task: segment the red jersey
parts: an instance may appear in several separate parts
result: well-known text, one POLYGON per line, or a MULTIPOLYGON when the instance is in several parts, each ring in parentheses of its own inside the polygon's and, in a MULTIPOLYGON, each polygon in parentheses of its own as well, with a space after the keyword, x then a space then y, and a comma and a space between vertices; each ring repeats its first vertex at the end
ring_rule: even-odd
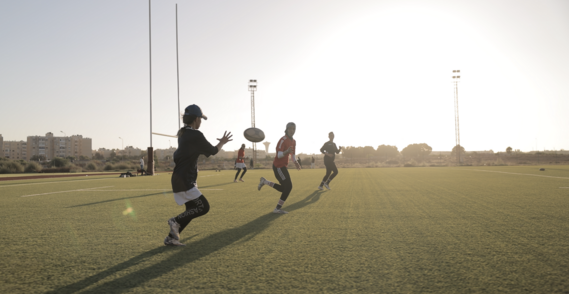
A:
POLYGON ((242 158, 246 157, 244 155, 244 151, 243 149, 239 149, 238 153, 238 157, 236 161, 236 163, 244 163, 244 159, 242 158))
POLYGON ((278 142, 276 149, 276 155, 273 164, 275 167, 280 168, 288 166, 289 160, 289 155, 293 154, 294 155, 295 153, 296 141, 292 139, 288 138, 285 134, 278 142), (290 147, 292 147, 291 152, 287 154, 281 158, 278 158, 278 154, 279 152, 283 152, 289 148, 290 147))

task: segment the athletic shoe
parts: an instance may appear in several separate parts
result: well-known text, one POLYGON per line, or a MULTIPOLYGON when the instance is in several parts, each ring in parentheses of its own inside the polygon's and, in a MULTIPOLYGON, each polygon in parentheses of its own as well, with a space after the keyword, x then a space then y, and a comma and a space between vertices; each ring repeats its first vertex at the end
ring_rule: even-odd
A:
POLYGON ((244 180, 240 179, 238 180, 241 182, 246 182, 244 180))
POLYGON ((168 220, 168 223, 170 227, 170 235, 175 236, 173 237, 175 240, 179 240, 179 231, 180 225, 176 222, 175 218, 172 218, 168 220))
POLYGON ((167 236, 164 240, 164 244, 167 246, 184 246, 186 245, 179 242, 179 241, 175 239, 170 237, 171 236, 167 236))
POLYGON ((261 177, 260 180, 260 182, 258 186, 258 187, 259 192, 263 186, 264 184, 265 186, 265 181, 267 180, 263 177, 261 177))
POLYGON ((237 179, 236 180, 235 178, 234 183, 237 183, 237 179))
POLYGON ((318 186, 318 187, 319 190, 323 190, 323 187, 322 186, 318 186))
POLYGON ((273 211, 273 213, 278 214, 288 214, 288 212, 281 209, 277 209, 276 207, 273 211))
POLYGON ((325 186, 328 190, 332 190, 331 189, 328 184, 329 183, 324 183, 324 188, 325 186))

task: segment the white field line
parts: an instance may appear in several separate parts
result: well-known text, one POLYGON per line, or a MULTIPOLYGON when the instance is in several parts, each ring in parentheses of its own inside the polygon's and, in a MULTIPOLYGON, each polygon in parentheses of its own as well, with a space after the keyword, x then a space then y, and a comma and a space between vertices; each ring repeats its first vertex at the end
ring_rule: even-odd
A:
POLYGON ((562 188, 569 188, 569 187, 559 187, 562 188))
POLYGON ((475 169, 471 169, 469 170, 488 172, 501 173, 508 174, 523 175, 528 176, 543 177, 554 178, 565 179, 569 179, 569 177, 559 177, 553 176, 539 175, 529 174, 517 173, 507 172, 495 171, 483 170, 475 169))
POLYGON ((50 184, 59 183, 72 183, 84 181, 88 181, 105 180, 118 179, 116 178, 104 178, 102 179, 97 179, 83 180, 65 181, 48 182, 34 183, 20 184, 4 185, 0 185, 0 188, 5 187, 23 186, 32 185, 50 184))
MULTIPOLYGON (((171 190, 157 189, 122 189, 118 190, 89 190, 85 192, 94 192, 103 191, 107 192, 111 191, 115 192, 119 191, 123 192, 136 191, 157 191, 173 193, 172 192, 171 190)), ((222 189, 199 189, 202 190, 224 190, 222 189)), ((82 189, 81 191, 83 191, 82 189)))
POLYGON ((95 189, 99 189, 104 188, 115 187, 113 186, 104 186, 102 187, 98 187, 82 189, 73 190, 63 191, 51 192, 38 194, 34 194, 21 196, 22 197, 28 197, 37 196, 54 194, 61 193, 74 192, 87 191, 95 189))

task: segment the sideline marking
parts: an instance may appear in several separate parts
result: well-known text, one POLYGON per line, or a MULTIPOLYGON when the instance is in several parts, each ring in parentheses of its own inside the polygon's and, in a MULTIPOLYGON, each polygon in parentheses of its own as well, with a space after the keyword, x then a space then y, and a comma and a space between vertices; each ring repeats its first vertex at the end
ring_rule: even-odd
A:
POLYGON ((510 174, 523 175, 541 177, 556 178, 565 179, 569 179, 569 177, 558 177, 554 176, 538 175, 531 174, 515 173, 510 172, 494 171, 484 170, 474 169, 470 169, 470 170, 488 172, 501 173, 510 174))
MULTIPOLYGON (((172 193, 172 191, 171 190, 159 189, 121 189, 119 190, 90 190, 87 192, 102 191, 123 191, 127 192, 132 191, 154 191, 167 192, 172 193)), ((222 189, 199 189, 202 190, 224 190, 222 189)), ((78 191, 82 191, 84 190, 80 190, 78 191)))
POLYGON ((95 189, 106 188, 113 187, 115 186, 105 186, 101 187, 98 187, 82 189, 73 190, 63 191, 51 192, 38 194, 24 195, 20 197, 28 197, 44 195, 54 194, 61 193, 74 192, 85 191, 89 191, 95 189))
POLYGON ((4 185, 0 185, 0 188, 5 187, 21 186, 32 185, 46 184, 61 183, 73 182, 86 181, 106 180, 108 180, 117 179, 115 178, 104 178, 102 179, 98 179, 82 180, 66 181, 48 182, 33 183, 21 184, 4 185))
POLYGON ((569 187, 559 187, 562 188, 569 188, 569 187))

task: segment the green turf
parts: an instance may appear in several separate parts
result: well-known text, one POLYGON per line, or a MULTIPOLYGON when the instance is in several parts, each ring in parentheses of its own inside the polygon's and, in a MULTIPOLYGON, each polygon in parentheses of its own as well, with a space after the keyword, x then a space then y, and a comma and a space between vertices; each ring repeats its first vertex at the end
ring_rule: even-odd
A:
POLYGON ((548 293, 569 291, 569 188, 569 171, 569 167, 545 166, 546 172, 539 172, 537 167, 386 168, 380 169, 340 169, 340 175, 331 184, 333 190, 320 192, 315 189, 324 173, 323 169, 290 171, 295 186, 284 208, 290 214, 278 215, 270 213, 278 201, 279 193, 266 186, 258 193, 257 182, 260 175, 274 180, 272 170, 250 170, 245 177, 246 183, 232 183, 234 171, 200 172, 199 187, 212 205, 210 213, 193 221, 182 235, 183 248, 164 247, 162 241, 168 232, 167 219, 181 212, 183 208, 176 205, 170 192, 170 175, 165 173, 152 177, 120 178, 113 176, 15 181, 0 181, 0 293, 222 293, 226 292, 259 293, 367 292, 372 293, 460 293, 483 292, 548 293), (22 196, 63 191, 67 192, 26 197, 22 196), (128 207, 133 209, 132 213, 123 214, 128 207))

